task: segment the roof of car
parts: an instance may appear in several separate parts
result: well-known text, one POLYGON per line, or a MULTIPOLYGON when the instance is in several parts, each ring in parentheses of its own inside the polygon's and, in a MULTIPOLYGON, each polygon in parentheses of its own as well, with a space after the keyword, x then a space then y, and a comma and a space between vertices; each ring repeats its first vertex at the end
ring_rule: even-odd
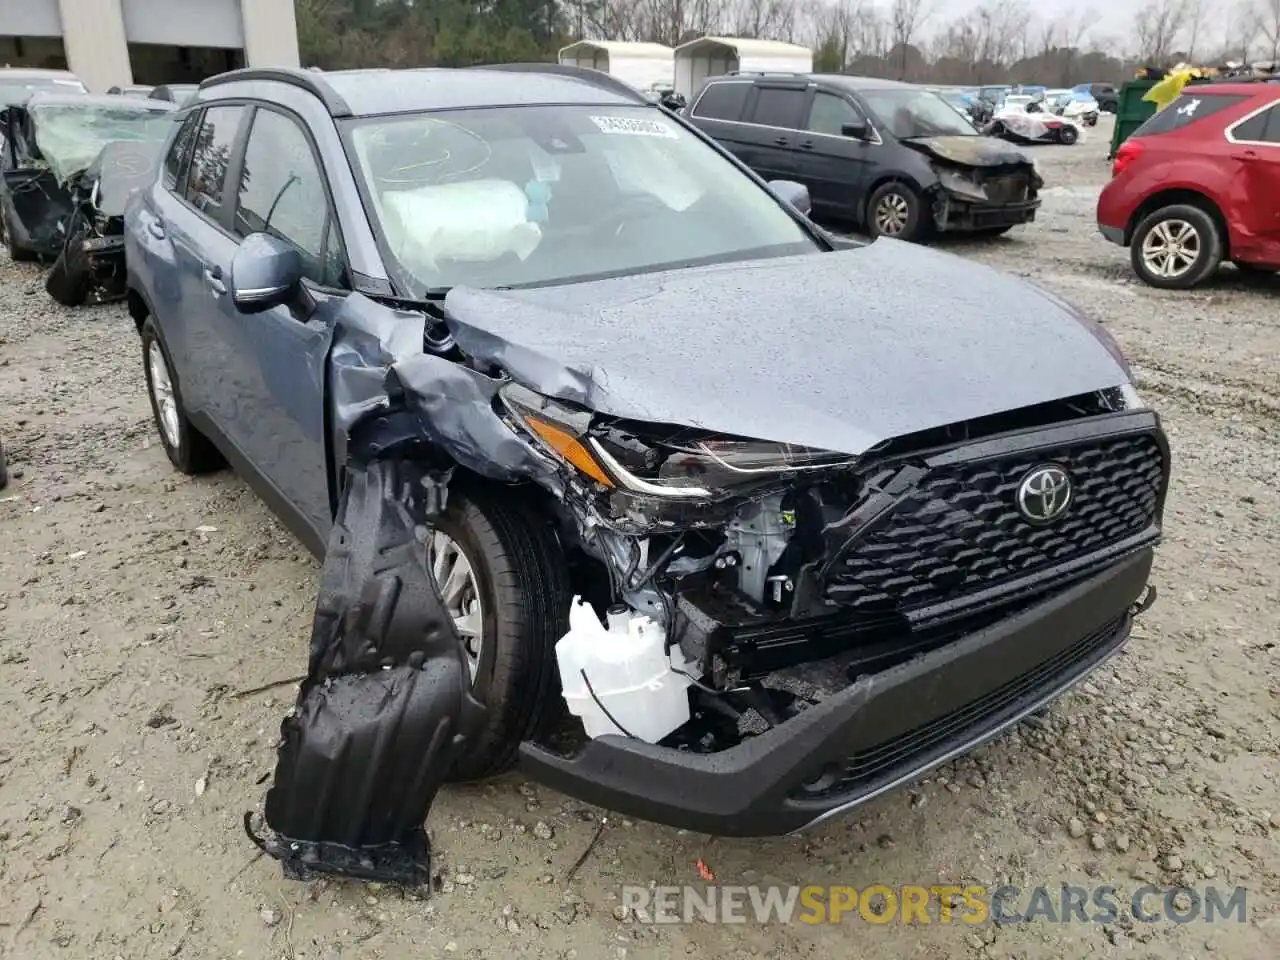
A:
POLYGON ((843 86, 853 90, 894 89, 926 89, 910 83, 880 78, 853 76, 838 74, 814 74, 812 78, 843 86))
POLYGON ((643 95, 607 74, 585 68, 551 64, 506 64, 467 68, 364 69, 335 71, 248 68, 221 74, 199 84, 198 100, 218 95, 216 88, 230 83, 264 81, 285 83, 315 92, 334 117, 368 116, 409 112, 509 105, 525 106, 575 103, 605 105, 648 104, 643 95))
POLYGON ((106 95, 68 94, 38 91, 32 94, 26 101, 26 106, 73 106, 82 107, 87 105, 113 109, 120 109, 122 105, 136 107, 141 111, 153 111, 162 112, 174 110, 174 105, 168 102, 123 95, 106 95))

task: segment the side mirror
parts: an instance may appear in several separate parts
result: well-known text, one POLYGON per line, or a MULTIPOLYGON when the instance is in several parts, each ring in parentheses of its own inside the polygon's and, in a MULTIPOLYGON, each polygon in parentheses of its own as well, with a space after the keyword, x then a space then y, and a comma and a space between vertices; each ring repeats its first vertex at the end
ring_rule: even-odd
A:
POLYGON ((233 301, 238 311, 248 314, 264 312, 288 302, 298 293, 303 274, 302 257, 294 247, 275 237, 265 233, 254 233, 244 239, 232 260, 231 273, 231 288, 233 301))
POLYGON ((794 181, 780 180, 769 181, 768 185, 777 197, 807 217, 811 210, 811 201, 808 189, 805 185, 794 181))
POLYGON ((858 121, 860 122, 846 123, 842 124, 841 132, 842 136, 863 140, 867 139, 869 134, 869 126, 866 121, 858 121))
POLYGON ((687 99, 683 94, 672 92, 662 96, 660 100, 661 105, 672 112, 679 113, 687 107, 687 99))

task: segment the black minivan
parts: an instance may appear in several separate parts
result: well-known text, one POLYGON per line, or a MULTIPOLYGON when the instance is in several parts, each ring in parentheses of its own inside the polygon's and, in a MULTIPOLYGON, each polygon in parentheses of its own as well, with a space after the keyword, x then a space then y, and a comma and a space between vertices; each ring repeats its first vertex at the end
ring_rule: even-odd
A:
POLYGON ((688 109, 689 119, 767 180, 797 180, 809 189, 814 217, 853 223, 870 235, 922 241, 941 231, 995 235, 1035 219, 1042 182, 1031 159, 1020 149, 1004 141, 980 135, 972 123, 933 91, 907 83, 839 75, 733 73, 708 79, 688 109))

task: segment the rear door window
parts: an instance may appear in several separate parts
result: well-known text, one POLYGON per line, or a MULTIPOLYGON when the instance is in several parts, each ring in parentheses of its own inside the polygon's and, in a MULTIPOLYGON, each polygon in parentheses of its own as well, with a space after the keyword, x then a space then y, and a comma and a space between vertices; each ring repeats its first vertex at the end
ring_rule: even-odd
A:
POLYGON ((1181 129, 1197 121, 1236 106, 1249 99, 1247 95, 1199 94, 1192 92, 1184 92, 1167 107, 1154 115, 1135 131, 1133 136, 1147 136, 1168 133, 1181 129))
POLYGON ((757 86, 757 97, 751 121, 761 125, 790 129, 800 129, 806 92, 804 88, 757 86))
POLYGON ((218 220, 225 201, 225 180, 232 156, 232 150, 245 108, 239 105, 211 107, 206 110, 193 147, 184 193, 185 199, 212 219, 218 220))
POLYGON ((700 118, 737 121, 742 118, 748 94, 752 88, 752 84, 745 82, 722 82, 709 84, 696 102, 693 115, 700 118))

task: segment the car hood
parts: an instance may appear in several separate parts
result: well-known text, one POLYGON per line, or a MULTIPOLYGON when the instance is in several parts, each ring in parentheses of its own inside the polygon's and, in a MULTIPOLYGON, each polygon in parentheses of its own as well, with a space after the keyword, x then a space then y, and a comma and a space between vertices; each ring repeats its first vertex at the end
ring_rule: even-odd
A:
POLYGON ((454 287, 445 299, 447 322, 459 347, 479 363, 497 366, 529 389, 620 418, 691 426, 728 434, 858 454, 891 437, 1124 384, 1129 374, 1093 325, 1060 299, 1035 287, 959 257, 883 238, 854 250, 719 265, 536 289, 496 291, 454 287))
POLYGON ((971 167, 990 167, 1013 164, 1030 164, 1031 160, 1023 151, 1003 140, 986 136, 957 136, 905 138, 901 142, 936 159, 971 167))

